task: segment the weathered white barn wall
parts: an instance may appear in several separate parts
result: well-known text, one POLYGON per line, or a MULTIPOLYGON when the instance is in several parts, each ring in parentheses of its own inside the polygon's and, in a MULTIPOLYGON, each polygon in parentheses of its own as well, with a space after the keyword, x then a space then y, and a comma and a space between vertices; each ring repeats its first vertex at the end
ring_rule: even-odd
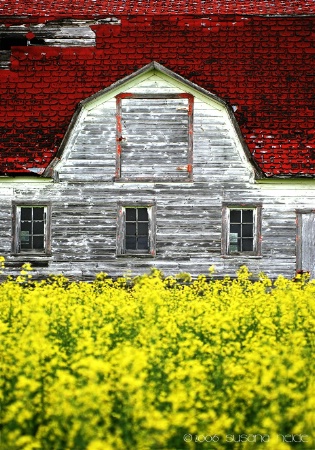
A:
POLYGON ((118 276, 129 271, 133 274, 147 271, 152 267, 158 267, 168 274, 186 271, 196 275, 200 273, 207 273, 210 266, 215 265, 219 275, 233 275, 239 266, 246 264, 256 276, 261 270, 273 277, 282 274, 290 277, 294 276, 296 268, 296 210, 309 210, 314 207, 315 197, 315 184, 311 181, 300 182, 275 180, 267 183, 231 183, 230 187, 223 187, 220 182, 197 183, 183 185, 179 183, 170 190, 167 184, 109 184, 105 182, 91 183, 70 182, 56 183, 20 182, 8 180, 0 183, 0 191, 2 200, 0 214, 1 246, 0 251, 12 270, 23 261, 47 262, 48 266, 38 269, 42 274, 61 273, 78 277, 89 277, 102 270, 113 276, 118 276), (142 201, 156 201, 157 209, 157 252, 156 257, 130 256, 116 257, 117 200, 142 201), (229 202, 240 202, 253 204, 258 201, 262 203, 262 256, 221 256, 221 227, 222 215, 221 210, 222 200, 229 202), (52 203, 52 256, 11 256, 12 200, 17 202, 38 201, 39 204, 52 203))

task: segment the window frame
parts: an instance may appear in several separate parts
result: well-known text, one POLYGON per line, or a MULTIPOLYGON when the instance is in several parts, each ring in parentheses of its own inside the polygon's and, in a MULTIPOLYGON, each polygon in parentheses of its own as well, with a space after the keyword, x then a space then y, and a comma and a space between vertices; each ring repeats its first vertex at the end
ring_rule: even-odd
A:
POLYGON ((36 203, 32 201, 28 202, 12 202, 12 254, 22 256, 25 255, 37 256, 44 255, 51 255, 51 203, 36 203), (21 249, 20 230, 21 232, 21 209, 26 207, 35 208, 44 208, 46 215, 45 225, 44 232, 44 249, 21 249))
POLYGON ((241 203, 235 204, 229 203, 227 204, 223 204, 222 211, 222 230, 221 251, 222 255, 231 257, 236 256, 262 256, 261 242, 262 240, 261 232, 262 222, 262 205, 257 203, 253 204, 239 204, 241 203), (230 210, 253 210, 253 251, 231 252, 230 249, 230 210))
POLYGON ((156 94, 152 93, 121 93, 116 96, 116 164, 114 181, 129 182, 149 181, 153 182, 158 181, 176 182, 178 183, 192 181, 193 177, 193 123, 194 101, 194 96, 188 93, 170 94, 166 94, 160 93, 156 94), (121 155, 123 150, 122 146, 122 142, 124 138, 122 135, 122 99, 138 99, 165 99, 188 98, 188 109, 187 113, 188 121, 187 129, 188 135, 187 160, 187 179, 180 179, 169 177, 127 177, 121 176, 121 155))
POLYGON ((127 256, 154 257, 156 254, 156 202, 119 202, 117 208, 117 225, 116 248, 116 256, 127 256), (148 214, 148 242, 149 246, 148 250, 127 250, 125 245, 126 229, 126 208, 147 208, 148 214))

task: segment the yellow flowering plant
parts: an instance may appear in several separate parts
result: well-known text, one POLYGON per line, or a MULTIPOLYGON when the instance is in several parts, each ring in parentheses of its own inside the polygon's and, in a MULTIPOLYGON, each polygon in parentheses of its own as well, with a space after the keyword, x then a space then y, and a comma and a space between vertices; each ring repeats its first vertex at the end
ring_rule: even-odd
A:
POLYGON ((154 268, 151 273, 133 278, 129 275, 115 280, 104 274, 98 274, 93 282, 72 282, 61 276, 53 276, 41 281, 31 280, 30 267, 26 266, 17 280, 7 279, 0 284, 1 420, 0 447, 6 450, 136 450, 235 449, 298 450, 315 448, 314 434, 315 418, 315 283, 302 275, 291 281, 280 276, 274 283, 263 274, 254 282, 246 266, 239 269, 236 279, 215 280, 213 267, 208 278, 201 274, 196 280, 183 273, 168 278, 154 268))

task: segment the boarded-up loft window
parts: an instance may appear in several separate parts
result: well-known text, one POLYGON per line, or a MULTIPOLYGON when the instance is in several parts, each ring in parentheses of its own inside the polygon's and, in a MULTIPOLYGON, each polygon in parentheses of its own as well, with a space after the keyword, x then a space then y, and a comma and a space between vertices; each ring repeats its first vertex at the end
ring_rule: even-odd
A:
POLYGON ((189 94, 170 94, 164 96, 160 94, 121 94, 116 97, 117 101, 117 157, 116 180, 151 180, 186 181, 192 178, 193 123, 193 96, 189 94))

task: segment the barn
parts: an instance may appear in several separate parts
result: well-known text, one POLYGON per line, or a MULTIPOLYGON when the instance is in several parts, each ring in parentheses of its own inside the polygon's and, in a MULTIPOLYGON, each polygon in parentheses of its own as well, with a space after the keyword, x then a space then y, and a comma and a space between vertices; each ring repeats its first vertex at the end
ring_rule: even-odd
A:
POLYGON ((290 277, 301 271, 315 274, 315 2, 306 0, 245 1, 131 0, 42 1, 0 0, 0 7, 0 252, 10 273, 17 273, 24 262, 31 262, 36 277, 59 273, 79 279, 89 279, 103 271, 114 277, 129 273, 136 275, 156 267, 168 275, 186 271, 195 276, 215 265, 217 276, 234 275, 240 266, 247 265, 256 277, 261 271, 274 278, 281 274, 290 277))

